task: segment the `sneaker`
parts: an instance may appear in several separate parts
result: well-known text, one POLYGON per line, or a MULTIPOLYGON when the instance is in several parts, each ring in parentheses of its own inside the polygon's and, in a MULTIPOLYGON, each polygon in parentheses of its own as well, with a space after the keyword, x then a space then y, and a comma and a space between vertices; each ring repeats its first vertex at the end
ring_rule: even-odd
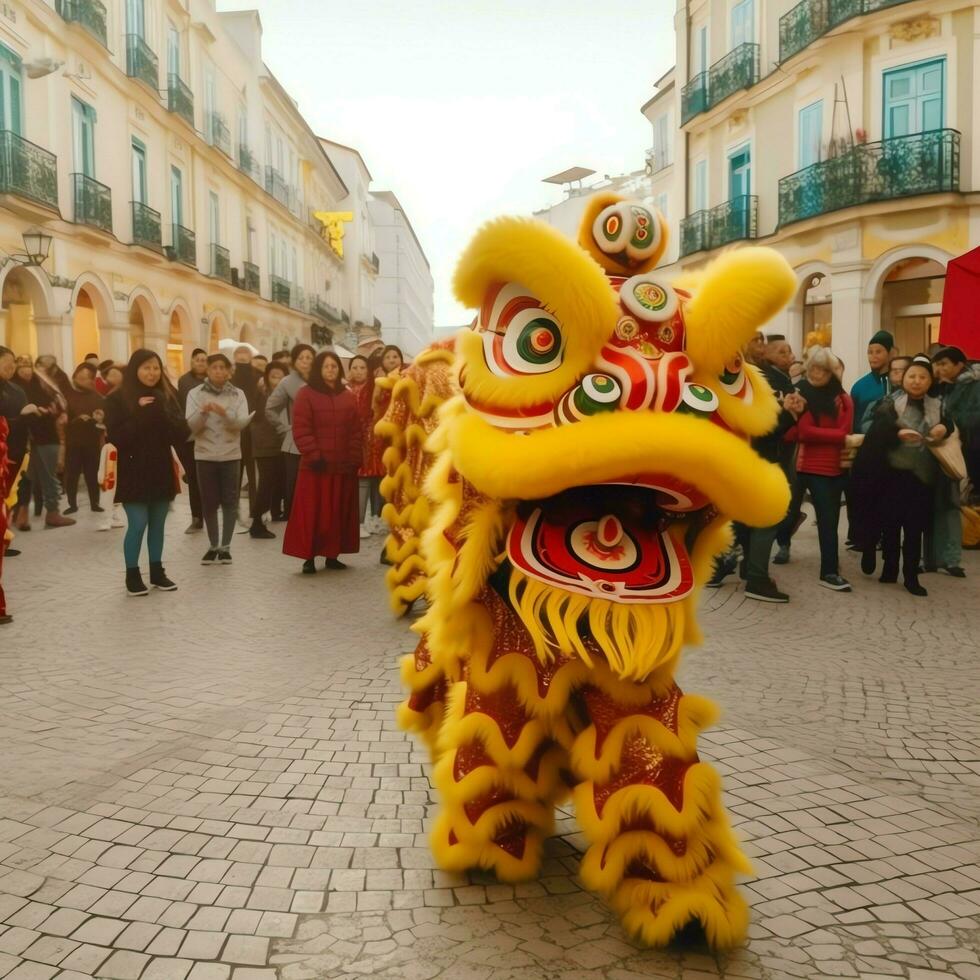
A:
POLYGON ((926 597, 928 594, 927 590, 922 586, 920 584, 917 579, 906 580, 904 584, 907 591, 914 596, 921 597, 926 597))
POLYGON ((190 534, 197 533, 203 530, 203 520, 199 518, 193 518, 185 530, 184 534, 190 534))
POLYGON ((164 591, 176 591, 178 587, 174 582, 167 577, 164 569, 162 563, 156 563, 150 562, 150 585, 154 588, 164 591))
POLYGON ((249 531, 250 536, 255 539, 275 539, 277 536, 262 524, 252 525, 249 531))
POLYGON ((961 566, 951 566, 949 567, 942 567, 938 569, 938 571, 949 576, 959 578, 966 578, 965 571, 961 566))
POLYGON ((745 588, 745 594, 747 598, 773 603, 785 603, 789 601, 789 596, 778 589, 774 580, 770 579, 755 581, 750 581, 745 588))
POLYGON ((218 561, 224 565, 232 565, 233 560, 229 549, 220 549, 218 552, 218 561))
POLYGON ((302 574, 315 574, 317 570, 315 563, 315 559, 309 559, 304 561, 302 568, 302 574))
POLYGON ((790 557, 790 547, 781 545, 778 548, 776 553, 772 560, 774 564, 781 565, 789 563, 790 557))
POLYGON ((131 597, 146 596, 148 593, 148 589, 143 580, 139 568, 126 568, 126 585, 127 595, 131 597))
POLYGON ((850 583, 838 574, 833 574, 820 577, 820 585, 831 590, 842 592, 850 592, 851 588, 850 583))
POLYGON ((733 560, 727 556, 716 559, 713 574, 706 584, 707 588, 719 588, 723 583, 725 578, 735 570, 735 564, 733 560))
POLYGON ((122 528, 126 527, 126 522, 124 518, 122 509, 120 505, 116 504, 113 507, 111 520, 110 524, 112 528, 122 528))
POLYGON ((327 558, 325 561, 325 568, 332 570, 342 570, 347 568, 348 566, 335 558, 327 558))
POLYGON ((361 524, 359 530, 359 536, 362 541, 372 536, 372 531, 367 528, 364 524, 361 524))
POLYGON ((96 505, 92 505, 90 509, 94 513, 103 513, 106 509, 101 506, 97 504, 96 505))
POLYGON ((210 565, 217 564, 219 560, 219 553, 217 549, 209 549, 201 559, 201 565, 210 565))
POLYGON ((111 521, 107 521, 100 524, 96 527, 96 531, 103 532, 107 532, 112 529, 112 525, 111 521))
POLYGON ((67 515, 73 514, 78 512, 78 508, 75 504, 65 509, 63 513, 67 515))

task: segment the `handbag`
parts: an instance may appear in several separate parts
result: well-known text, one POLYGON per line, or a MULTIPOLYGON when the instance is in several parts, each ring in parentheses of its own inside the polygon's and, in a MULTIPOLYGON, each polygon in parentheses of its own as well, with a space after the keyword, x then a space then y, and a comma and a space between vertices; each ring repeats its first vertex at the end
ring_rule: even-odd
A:
POLYGON ((964 480, 967 474, 960 436, 958 429, 953 429, 952 433, 939 443, 927 443, 928 448, 938 462, 944 474, 951 479, 958 482, 964 480))

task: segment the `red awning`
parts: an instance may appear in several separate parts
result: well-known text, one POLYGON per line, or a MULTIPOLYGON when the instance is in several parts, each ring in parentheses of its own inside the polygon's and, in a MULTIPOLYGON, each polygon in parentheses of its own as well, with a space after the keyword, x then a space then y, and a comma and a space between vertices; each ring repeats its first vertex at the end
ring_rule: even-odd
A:
POLYGON ((980 246, 951 261, 947 267, 940 326, 939 341, 944 345, 960 347, 970 359, 980 359, 980 246))

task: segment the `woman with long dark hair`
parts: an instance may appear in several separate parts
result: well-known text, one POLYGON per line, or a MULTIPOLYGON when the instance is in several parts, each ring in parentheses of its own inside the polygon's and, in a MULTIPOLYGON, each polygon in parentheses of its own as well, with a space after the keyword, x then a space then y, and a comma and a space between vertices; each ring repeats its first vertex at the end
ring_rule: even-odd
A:
POLYGON ((105 509, 100 506, 100 493, 98 479, 99 460, 105 432, 104 425, 104 399, 97 391, 95 385, 97 370, 88 362, 82 362, 74 371, 72 377, 72 389, 68 396, 68 421, 65 431, 65 489, 69 505, 65 513, 70 514, 77 512, 77 494, 80 475, 84 475, 91 511, 101 513, 105 509))
POLYGON ((367 358, 357 354, 348 364, 348 387, 355 399, 362 430, 362 442, 364 449, 362 463, 358 471, 359 495, 360 537, 363 539, 380 530, 380 517, 383 504, 380 492, 380 483, 384 470, 379 453, 373 452, 374 428, 375 419, 373 410, 374 380, 367 358))
POLYGON ((843 367, 840 361, 829 349, 817 345, 808 350, 805 361, 805 378, 798 384, 798 391, 807 404, 791 432, 799 444, 797 472, 801 487, 810 492, 817 518, 820 553, 820 585, 834 591, 849 592, 852 586, 840 575, 838 530, 842 496, 845 484, 841 463, 841 452, 853 426, 853 402, 840 383, 843 367))
POLYGON ((309 574, 316 572, 315 557, 325 556, 327 569, 342 569, 347 567, 338 560, 338 555, 359 552, 357 471, 362 461, 362 431, 354 396, 344 387, 342 362, 333 351, 322 351, 314 360, 306 385, 298 391, 293 413, 293 437, 301 458, 292 508, 284 537, 283 553, 304 559, 303 572, 309 574))
POLYGON ((272 539, 276 535, 263 524, 264 513, 270 513, 272 521, 284 521, 287 515, 284 508, 285 488, 285 465, 282 450, 283 436, 270 422, 266 416, 265 409, 269 398, 290 372, 286 364, 273 360, 266 365, 257 393, 257 406, 251 426, 253 452, 257 469, 257 494, 254 514, 249 536, 259 539, 272 539))
POLYGON ((17 510, 14 523, 18 530, 30 531, 30 502, 32 490, 41 494, 46 512, 45 527, 71 526, 76 522, 71 518, 62 516, 59 511, 61 487, 58 477, 58 464, 61 446, 59 423, 65 412, 66 401, 52 381, 40 370, 34 369, 29 358, 18 358, 16 372, 12 380, 23 389, 27 400, 26 412, 30 437, 29 483, 21 482, 18 492, 17 510))
POLYGON ((165 525, 170 505, 178 489, 172 448, 188 438, 189 429, 180 411, 175 389, 167 377, 160 357, 153 351, 141 349, 134 352, 125 370, 122 386, 106 399, 107 438, 118 450, 116 500, 122 503, 127 516, 127 529, 124 540, 127 594, 141 597, 148 592, 139 567, 140 553, 145 535, 150 565, 150 585, 164 591, 173 591, 178 587, 166 576, 162 563, 165 525))

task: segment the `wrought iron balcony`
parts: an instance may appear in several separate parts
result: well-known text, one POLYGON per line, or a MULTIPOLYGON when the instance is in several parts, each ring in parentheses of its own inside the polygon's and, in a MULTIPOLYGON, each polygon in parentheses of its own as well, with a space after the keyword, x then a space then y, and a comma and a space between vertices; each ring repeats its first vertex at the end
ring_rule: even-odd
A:
POLYGON ((260 269, 256 264, 246 261, 243 262, 244 281, 243 285, 245 290, 260 296, 260 269))
POLYGON ((55 155, 28 141, 12 131, 1 131, 0 136, 0 193, 13 194, 58 210, 57 174, 57 163, 55 155))
POLYGON ((126 53, 127 75, 143 82, 159 96, 159 69, 157 57, 142 36, 135 34, 126 34, 126 53))
POLYGON ((229 250, 217 244, 212 243, 210 247, 210 277, 220 279, 231 284, 231 277, 230 254, 229 250))
POLYGON ((257 159, 249 147, 243 144, 239 144, 238 149, 238 162, 239 170, 247 175, 257 183, 261 183, 261 169, 257 159))
POLYGON ((309 308, 309 312, 314 316, 332 323, 341 323, 341 314, 337 309, 317 295, 310 299, 309 308))
POLYGON ((304 290, 296 284, 292 284, 290 291, 290 300, 289 305, 292 309, 305 312, 306 308, 304 290))
POLYGON ((230 131, 223 115, 216 111, 210 111, 206 119, 208 142, 213 146, 220 150, 230 157, 232 156, 230 131))
POLYGON ((265 169, 265 190, 277 200, 281 204, 288 209, 289 206, 289 188, 281 173, 274 167, 267 165, 265 169))
POLYGON ((159 212, 140 202, 131 202, 132 212, 132 242, 155 251, 162 251, 161 223, 161 216, 159 212))
POLYGON ((781 179, 779 183, 779 226, 860 204, 959 190, 960 132, 950 129, 942 129, 859 145, 839 156, 819 162, 781 179))
POLYGON ((709 225, 707 210, 699 210, 684 218, 680 223, 680 254, 684 256, 710 248, 708 231, 709 225))
POLYGON ((107 14, 105 5, 99 0, 57 0, 57 11, 65 21, 79 24, 104 46, 107 47, 107 14))
POLYGON ((904 3, 910 0, 802 0, 779 19, 779 61, 783 62, 808 46, 814 41, 846 21, 858 16, 904 3))
POLYGON ((193 94, 189 86, 176 73, 168 73, 168 110, 175 113, 185 120, 193 128, 195 123, 194 116, 194 105, 193 94))
POLYGON ((196 253, 196 237, 193 231, 179 224, 172 224, 171 229, 171 244, 168 249, 168 254, 170 258, 195 269, 197 264, 196 253))
POLYGON ((83 174, 75 173, 71 175, 73 188, 74 208, 74 222, 99 228, 107 232, 112 233, 112 221, 111 188, 83 174))
POLYGON ((272 301, 285 306, 290 306, 290 283, 285 279, 278 276, 270 275, 271 297, 272 301))
POLYGON ((716 248, 734 241, 757 238, 757 225, 758 197, 753 195, 740 195, 712 209, 709 213, 709 228, 710 248, 716 248))
POLYGON ((682 125, 698 114, 703 113, 708 107, 708 72, 701 72, 694 76, 683 88, 681 92, 681 117, 682 125))
POLYGON ((760 48, 757 43, 746 42, 736 47, 711 67, 708 74, 708 98, 709 108, 716 106, 730 95, 741 89, 750 87, 759 81, 760 48))

